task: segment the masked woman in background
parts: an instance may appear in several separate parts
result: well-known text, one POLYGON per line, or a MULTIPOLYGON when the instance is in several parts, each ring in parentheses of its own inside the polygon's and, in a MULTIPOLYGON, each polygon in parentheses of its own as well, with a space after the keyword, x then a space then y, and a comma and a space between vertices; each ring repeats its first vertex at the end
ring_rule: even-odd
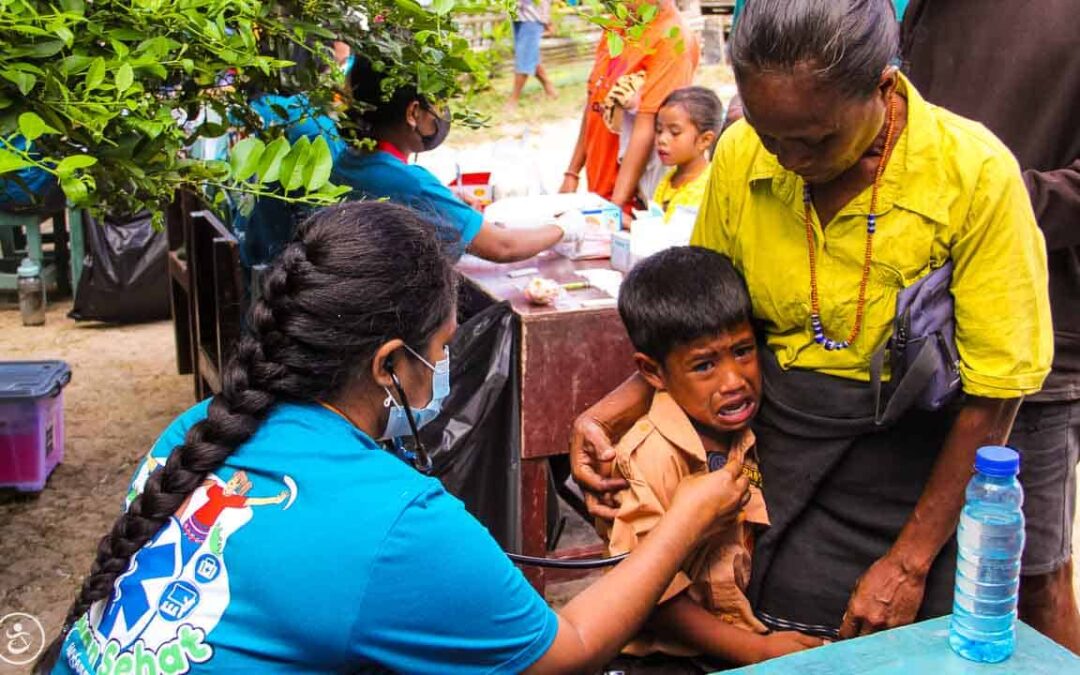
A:
POLYGON ((409 156, 438 148, 450 131, 451 118, 448 108, 438 108, 414 87, 401 87, 387 98, 382 91, 382 78, 365 58, 357 57, 350 78, 354 104, 353 117, 362 134, 376 142, 373 152, 352 147, 336 160, 332 179, 336 184, 351 186, 354 199, 384 199, 417 209, 435 223, 443 240, 457 242, 450 252, 455 258, 466 252, 496 262, 511 262, 529 258, 559 243, 567 234, 557 225, 510 230, 485 220, 483 214, 462 200, 425 168, 409 162, 409 156))

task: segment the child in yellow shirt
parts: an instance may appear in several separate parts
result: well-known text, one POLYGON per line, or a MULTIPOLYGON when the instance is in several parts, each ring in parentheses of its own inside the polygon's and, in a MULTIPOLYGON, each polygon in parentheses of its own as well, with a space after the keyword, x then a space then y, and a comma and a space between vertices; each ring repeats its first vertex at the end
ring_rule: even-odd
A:
POLYGON ((676 90, 666 98, 657 114, 655 143, 658 156, 663 164, 674 168, 662 178, 656 189, 653 199, 663 209, 665 222, 669 222, 680 205, 696 211, 703 201, 708 178, 709 155, 720 133, 724 108, 716 94, 708 88, 694 86, 676 90))

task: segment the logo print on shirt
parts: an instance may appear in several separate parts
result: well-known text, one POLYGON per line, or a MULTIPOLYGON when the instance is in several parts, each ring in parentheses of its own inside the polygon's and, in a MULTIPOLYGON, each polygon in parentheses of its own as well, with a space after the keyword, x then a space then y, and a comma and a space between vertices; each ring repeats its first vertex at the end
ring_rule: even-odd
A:
MULTIPOLYGON (((288 510, 299 492, 293 478, 284 475, 279 484, 285 488, 264 497, 270 479, 260 476, 258 489, 244 471, 235 471, 226 481, 213 474, 188 498, 148 544, 134 554, 127 570, 116 582, 111 600, 97 602, 69 635, 63 654, 76 672, 109 673, 151 658, 160 659, 170 673, 186 673, 191 663, 205 663, 213 657, 213 646, 204 642, 222 618, 230 602, 228 565, 225 551, 229 538, 254 518, 255 507, 274 506, 288 510)), ((150 456, 136 475, 127 503, 141 491, 150 474, 161 464, 150 456)))
POLYGON ((178 621, 187 617, 199 602, 200 593, 192 584, 182 581, 175 581, 167 587, 159 604, 159 613, 166 619, 172 621, 178 621))
POLYGON ((194 573, 196 580, 202 583, 210 583, 219 575, 221 566, 219 560, 216 556, 209 554, 204 554, 198 560, 196 564, 194 573))

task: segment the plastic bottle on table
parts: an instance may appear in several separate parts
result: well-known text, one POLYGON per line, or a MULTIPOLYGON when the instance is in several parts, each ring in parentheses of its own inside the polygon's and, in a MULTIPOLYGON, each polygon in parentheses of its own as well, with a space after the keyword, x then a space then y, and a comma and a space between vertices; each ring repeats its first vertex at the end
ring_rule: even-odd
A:
POLYGON ((1015 647, 1017 613, 1016 609, 1022 553, 1025 539, 1022 489, 1016 477, 1019 469, 1019 454, 1007 447, 989 446, 978 450, 975 465, 976 473, 966 489, 966 502, 962 512, 958 529, 958 559, 953 613, 949 638, 952 649, 963 657, 973 661, 992 663, 1003 661, 1011 656, 1015 647))
POLYGON ((20 312, 23 324, 27 326, 33 326, 44 325, 46 318, 45 309, 46 303, 44 283, 42 279, 40 265, 35 261, 29 258, 24 258, 17 269, 17 286, 20 312))

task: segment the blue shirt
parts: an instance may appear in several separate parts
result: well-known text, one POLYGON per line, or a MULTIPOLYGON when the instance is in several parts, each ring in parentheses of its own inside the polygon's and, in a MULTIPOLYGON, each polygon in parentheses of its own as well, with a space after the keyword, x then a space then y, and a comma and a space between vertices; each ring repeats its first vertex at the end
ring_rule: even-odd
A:
MULTIPOLYGON (((241 261, 247 269, 258 264, 269 263, 293 237, 296 225, 310 212, 306 207, 293 205, 271 198, 255 199, 251 209, 237 208, 232 219, 232 228, 238 240, 241 261)), ((348 146, 341 137, 335 121, 323 111, 313 106, 305 94, 286 96, 275 94, 265 94, 251 102, 251 107, 259 114, 266 128, 283 127, 285 137, 292 145, 305 136, 313 142, 321 135, 328 144, 331 154, 335 160, 348 146)))
POLYGON ((433 221, 444 241, 454 242, 452 258, 459 257, 474 239, 483 224, 483 215, 466 204, 428 170, 420 166, 407 164, 386 151, 364 152, 350 149, 338 157, 331 180, 336 184, 352 186, 354 198, 383 199, 414 208, 433 221))
MULTIPOLYGON (((50 191, 58 188, 55 177, 47 171, 37 166, 30 166, 6 174, 0 180, 0 208, 7 207, 24 207, 34 205, 36 201, 43 201, 50 191)), ((22 151, 31 150, 31 145, 24 136, 17 134, 8 140, 0 139, 0 150, 10 143, 13 149, 22 151)), ((36 159, 41 158, 38 153, 32 152, 36 159)))
POLYGON ((335 121, 322 110, 315 108, 305 94, 286 96, 275 94, 265 94, 251 102, 251 107, 262 119, 266 128, 284 126, 285 135, 290 144, 297 142, 301 137, 306 137, 313 142, 321 135, 325 138, 330 148, 332 156, 336 158, 347 146, 346 142, 342 139, 335 121))
MULTIPOLYGON (((557 617, 508 560, 490 535, 438 481, 420 474, 337 415, 315 404, 278 404, 250 440, 239 447, 133 559, 109 602, 99 601, 68 634, 56 672, 142 672, 152 663, 158 672, 325 672, 478 673, 523 671, 547 651, 557 633, 557 617)), ((182 414, 164 433, 134 476, 129 501, 194 424, 206 417, 207 401, 182 414)))

